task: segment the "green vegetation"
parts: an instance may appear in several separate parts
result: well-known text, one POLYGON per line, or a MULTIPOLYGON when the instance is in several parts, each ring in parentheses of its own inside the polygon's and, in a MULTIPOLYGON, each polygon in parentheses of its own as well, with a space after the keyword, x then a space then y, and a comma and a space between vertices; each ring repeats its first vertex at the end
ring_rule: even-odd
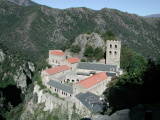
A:
POLYGON ((134 74, 138 74, 144 71, 147 63, 147 60, 141 55, 137 53, 131 49, 126 46, 122 46, 121 55, 121 68, 125 70, 126 72, 127 70, 127 73, 132 75, 132 74, 136 75, 134 74))
POLYGON ((80 115, 76 113, 76 107, 74 103, 73 108, 73 110, 71 118, 71 120, 80 120, 81 116, 80 115))
POLYGON ((87 61, 97 60, 97 61, 103 58, 104 56, 104 54, 103 49, 98 47, 94 49, 92 46, 87 45, 84 52, 84 56, 89 60, 87 61))
MULTIPOLYGON (((133 15, 127 14, 116 10, 108 9, 104 9, 100 11, 93 11, 86 8, 82 8, 85 12, 80 12, 79 8, 75 9, 57 10, 46 7, 43 6, 42 10, 40 5, 37 5, 25 7, 16 5, 10 3, 5 0, 1 0, 0 8, 0 42, 4 47, 8 49, 11 54, 20 54, 20 58, 25 57, 25 59, 32 61, 37 61, 37 63, 43 61, 48 55, 48 49, 61 49, 63 50, 67 48, 71 48, 71 43, 73 43, 75 38, 80 34, 86 33, 90 33, 98 31, 104 38, 109 39, 113 39, 112 31, 119 39, 124 40, 129 47, 146 56, 150 56, 154 57, 159 56, 159 47, 160 45, 158 41, 159 37, 159 28, 160 19, 153 19, 148 22, 148 20, 144 18, 133 15), (99 13, 102 17, 100 18, 106 23, 103 23, 103 27, 96 22, 96 17, 99 13), (56 22, 61 19, 60 23, 56 22), (120 19, 116 20, 117 16, 120 19), (78 11, 79 15, 76 15, 78 11), (55 14, 59 14, 56 16, 55 14), (67 16, 69 16, 69 20, 67 16), (63 28, 65 29, 58 29, 63 28)), ((74 52, 78 53, 80 47, 73 47, 74 52)))
MULTIPOLYGON (((68 120, 69 118, 68 113, 69 115, 68 111, 69 110, 65 108, 62 106, 58 106, 57 108, 53 108, 55 109, 51 112, 45 111, 43 111, 44 107, 44 104, 41 104, 37 106, 34 111, 36 112, 33 114, 28 113, 26 117, 25 115, 25 120, 68 120)), ((79 115, 77 114, 75 114, 74 117, 71 117, 71 120, 80 120, 79 115)))
POLYGON ((108 87, 104 93, 104 94, 109 102, 110 104, 110 109, 108 110, 108 114, 110 114, 118 110, 127 108, 131 108, 136 105, 141 104, 152 104, 160 101, 159 97, 160 97, 158 94, 154 94, 157 93, 155 92, 160 90, 158 85, 158 81, 157 78, 159 78, 160 72, 160 63, 149 60, 145 60, 144 57, 143 57, 129 49, 124 47, 124 49, 122 51, 122 55, 123 59, 122 66, 126 71, 126 73, 120 77, 114 78, 113 79, 108 85, 108 87))
MULTIPOLYGON (((100 11, 93 11, 89 9, 83 8, 83 12, 79 8, 75 9, 59 10, 51 9, 44 6, 43 7, 38 5, 25 7, 16 5, 6 1, 7 0, 0 0, 0 48, 3 49, 8 57, 5 59, 4 63, 0 64, 0 88, 4 88, 10 85, 14 85, 13 76, 18 68, 26 62, 31 61, 35 63, 36 67, 36 72, 33 79, 41 86, 41 89, 46 88, 43 86, 39 71, 40 71, 48 66, 45 59, 47 58, 49 49, 60 49, 65 50, 66 48, 70 48, 70 44, 74 42, 74 38, 83 33, 91 33, 97 31, 101 34, 108 28, 110 29, 106 31, 113 31, 117 37, 125 42, 128 46, 144 56, 159 57, 160 45, 158 40, 160 37, 160 19, 154 19, 150 20, 134 15, 127 14, 119 11, 118 10, 104 9, 100 11), (101 15, 102 21, 105 21, 103 25, 96 22, 97 15, 101 15), (6 74, 6 77, 3 76, 6 74), (115 18, 119 18, 118 20, 115 18)), ((123 108, 129 107, 136 104, 140 102, 139 96, 141 96, 145 99, 142 103, 146 100, 150 100, 149 102, 150 103, 154 102, 152 100, 159 100, 155 94, 159 89, 156 79, 160 77, 155 73, 159 72, 159 68, 158 63, 147 62, 145 59, 138 54, 132 51, 125 47, 122 51, 121 66, 128 72, 119 78, 115 78, 115 80, 111 82, 107 90, 106 95, 110 102, 111 107, 115 110, 123 108)), ((98 60, 102 57, 103 59, 102 48, 97 48, 93 49, 90 45, 85 51, 85 55, 88 59, 88 61, 92 61, 94 59, 98 60)), ((42 108, 38 108, 33 118, 29 115, 29 120, 33 120, 37 119, 41 116, 48 116, 41 119, 47 118, 48 120, 55 119, 57 120, 62 118, 56 114, 45 112, 46 113, 41 113, 42 108)), ((7 113, 7 118, 11 118, 11 116, 18 116, 23 107, 15 108, 15 112, 11 110, 11 113, 7 113), (13 115, 16 113, 17 111, 17 115, 13 115)), ((105 40, 110 39, 114 39, 111 32, 107 32, 104 35, 105 40)), ((74 52, 78 53, 79 49, 78 47, 73 47, 74 52)))
POLYGON ((95 48, 94 52, 94 56, 97 61, 98 61, 104 57, 104 52, 102 48, 96 47, 98 48, 95 48))
POLYGON ((87 45, 84 52, 84 56, 87 57, 87 58, 92 60, 94 56, 94 48, 91 46, 87 45))
POLYGON ((84 57, 83 59, 82 57, 81 62, 86 62, 87 61, 84 57))
POLYGON ((36 83, 40 86, 40 89, 45 89, 46 87, 47 86, 43 85, 41 76, 39 72, 38 72, 34 74, 33 80, 37 82, 36 83))
POLYGON ((65 99, 61 97, 56 93, 52 93, 50 89, 46 88, 42 90, 44 91, 43 92, 51 94, 51 95, 56 97, 62 100, 63 100, 65 99))
POLYGON ((5 113, 5 118, 8 120, 18 120, 19 119, 21 114, 23 113, 24 109, 24 108, 23 104, 21 104, 16 107, 10 110, 10 111, 5 113))
POLYGON ((115 35, 112 31, 109 31, 105 32, 102 36, 106 43, 107 40, 116 40, 117 39, 115 35))
POLYGON ((75 53, 79 53, 81 49, 79 45, 72 45, 70 49, 71 52, 75 53))

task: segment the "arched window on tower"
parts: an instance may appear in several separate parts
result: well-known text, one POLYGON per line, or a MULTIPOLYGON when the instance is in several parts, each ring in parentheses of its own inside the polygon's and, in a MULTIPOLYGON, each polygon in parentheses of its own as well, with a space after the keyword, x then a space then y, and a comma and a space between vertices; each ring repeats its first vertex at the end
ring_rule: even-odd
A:
POLYGON ((112 55, 112 51, 109 51, 109 54, 112 55))
POLYGON ((116 52, 115 50, 114 55, 117 55, 117 51, 116 52))
POLYGON ((110 48, 112 48, 112 45, 110 43, 110 48))
POLYGON ((115 45, 115 48, 117 48, 117 45, 115 45))

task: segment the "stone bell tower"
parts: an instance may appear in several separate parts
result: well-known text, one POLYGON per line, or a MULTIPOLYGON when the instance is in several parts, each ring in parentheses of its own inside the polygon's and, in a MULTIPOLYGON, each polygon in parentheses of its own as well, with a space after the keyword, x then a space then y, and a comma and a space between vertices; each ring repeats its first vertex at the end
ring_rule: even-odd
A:
POLYGON ((120 67, 120 61, 121 47, 121 41, 115 40, 107 40, 106 45, 106 64, 111 65, 117 65, 118 67, 119 69, 120 67))

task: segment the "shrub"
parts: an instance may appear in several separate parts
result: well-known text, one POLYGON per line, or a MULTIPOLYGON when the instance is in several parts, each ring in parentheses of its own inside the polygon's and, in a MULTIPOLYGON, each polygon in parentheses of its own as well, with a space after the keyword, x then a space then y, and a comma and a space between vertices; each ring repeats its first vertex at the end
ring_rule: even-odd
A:
POLYGON ((86 46, 86 48, 84 52, 84 56, 87 57, 88 61, 92 61, 94 59, 98 61, 99 60, 104 57, 104 53, 102 48, 98 47, 94 49, 92 46, 86 46))
POLYGON ((94 57, 94 50, 92 46, 87 45, 84 52, 84 56, 91 59, 94 57))
POLYGON ((40 89, 45 89, 47 87, 43 85, 41 75, 40 77, 40 73, 37 72, 37 74, 36 72, 33 78, 33 80, 37 82, 37 83, 40 87, 40 89))
POLYGON ((70 49, 71 52, 75 53, 79 53, 81 49, 79 45, 72 45, 70 49))
POLYGON ((104 57, 104 53, 102 48, 98 47, 94 50, 94 56, 97 61, 104 57))

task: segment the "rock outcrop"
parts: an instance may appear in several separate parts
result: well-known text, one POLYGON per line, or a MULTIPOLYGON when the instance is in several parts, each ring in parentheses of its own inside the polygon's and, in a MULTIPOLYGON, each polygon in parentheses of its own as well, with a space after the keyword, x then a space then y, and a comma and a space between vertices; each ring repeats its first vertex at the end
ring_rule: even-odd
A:
POLYGON ((81 50, 80 52, 80 56, 82 57, 85 49, 87 45, 92 46, 94 48, 99 47, 104 49, 105 47, 104 41, 101 36, 97 33, 92 33, 90 34, 81 34, 77 37, 75 39, 75 43, 74 41, 73 45, 77 45, 80 46, 81 50))
POLYGON ((5 83, 6 80, 6 86, 8 81, 8 84, 12 82, 10 81, 14 81, 15 82, 17 87, 21 88, 21 89, 24 93, 27 87, 32 81, 33 74, 35 71, 35 67, 33 63, 29 61, 23 61, 25 60, 20 61, 17 57, 15 57, 12 55, 11 55, 4 53, 0 48, 0 65, 1 63, 0 70, 0 77, 1 77, 0 81, 4 83, 5 83))
POLYGON ((25 63, 27 64, 24 64, 17 69, 16 72, 13 77, 15 82, 16 82, 17 86, 21 88, 22 90, 26 90, 26 89, 28 85, 32 80, 32 75, 34 71, 35 73, 35 68, 33 63, 29 62, 25 63))
POLYGON ((0 50, 0 63, 2 63, 4 61, 5 57, 5 55, 1 49, 0 50))
POLYGON ((110 116, 106 115, 96 115, 91 118, 93 120, 131 120, 130 116, 129 115, 130 110, 128 109, 123 109, 125 110, 121 110, 114 113, 110 116))

